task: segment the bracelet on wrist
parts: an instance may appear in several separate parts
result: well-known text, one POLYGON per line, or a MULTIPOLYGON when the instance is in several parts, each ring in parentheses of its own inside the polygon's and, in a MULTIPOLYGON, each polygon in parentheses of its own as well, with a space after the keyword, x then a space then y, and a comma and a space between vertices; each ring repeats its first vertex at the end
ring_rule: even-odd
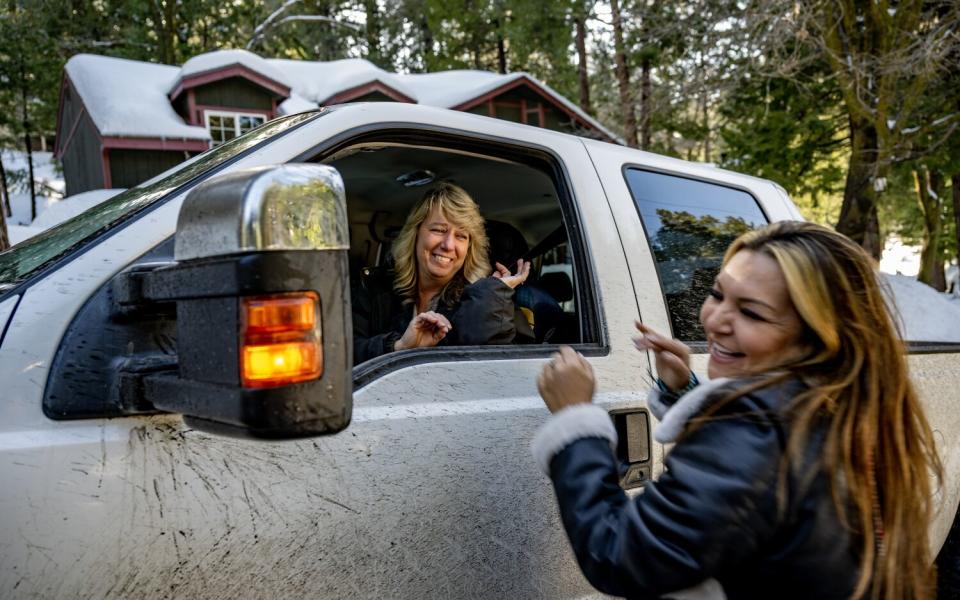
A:
POLYGON ((693 371, 690 371, 689 378, 687 385, 681 389, 675 391, 669 388, 663 380, 658 377, 656 381, 656 385, 661 392, 681 396, 698 386, 700 382, 693 371))

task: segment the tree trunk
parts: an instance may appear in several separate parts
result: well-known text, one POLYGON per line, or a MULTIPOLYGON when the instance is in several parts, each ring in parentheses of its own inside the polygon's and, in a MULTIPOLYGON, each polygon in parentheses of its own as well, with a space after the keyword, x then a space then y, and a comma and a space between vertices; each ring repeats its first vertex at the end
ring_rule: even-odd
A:
POLYGON ((173 0, 165 0, 164 5, 164 34, 167 46, 168 60, 164 63, 171 65, 177 64, 176 31, 176 2, 173 0))
POLYGON ((960 270, 960 173, 954 173, 951 178, 953 212, 955 224, 955 231, 958 267, 960 270))
POLYGON ((7 225, 7 216, 12 216, 9 198, 9 192, 7 184, 5 171, 2 160, 2 156, 0 156, 0 195, 2 195, 3 206, 0 210, 0 252, 11 246, 7 225))
POLYGON ((174 40, 175 29, 173 22, 175 3, 173 0, 152 0, 153 9, 154 31, 157 38, 157 55, 158 61, 162 64, 175 65, 174 40))
POLYGON ((618 0, 610 0, 610 6, 613 20, 616 75, 618 83, 622 119, 624 124, 624 136, 628 145, 634 148, 638 147, 637 136, 637 125, 630 86, 623 34, 622 17, 618 0))
POLYGON ((422 14, 420 19, 419 26, 421 37, 422 47, 423 70, 428 73, 433 65, 433 54, 434 38, 426 14, 422 14))
POLYGON ((877 194, 875 175, 879 176, 877 161, 877 134, 873 125, 868 121, 850 117, 851 154, 849 160, 843 200, 836 229, 863 247, 870 255, 879 261, 882 250, 876 202, 877 194))
POLYGON ((367 59, 382 68, 389 67, 389 65, 384 64, 384 58, 382 54, 380 41, 381 33, 381 18, 377 0, 363 0, 366 16, 366 21, 365 38, 367 45, 367 59))
POLYGON ((644 55, 641 64, 641 88, 640 119, 640 148, 646 150, 650 149, 651 137, 651 123, 652 119, 651 92, 652 88, 651 81, 651 74, 652 66, 649 56, 644 55))
POLYGON ((9 188, 4 165, 3 166, 2 155, 0 155, 0 194, 2 202, 2 207, 0 207, 0 212, 4 212, 6 217, 12 217, 12 209, 9 194, 9 188))
POLYGON ((590 114, 594 114, 590 101, 587 56, 585 41, 586 35, 586 19, 585 15, 578 15, 575 19, 576 30, 575 41, 578 59, 578 68, 579 102, 581 109, 590 114))
POLYGON ((0 252, 4 251, 11 246, 9 235, 8 233, 6 216, 4 215, 4 211, 0 210, 0 252))
MULTIPOLYGON (((31 223, 37 218, 37 204, 32 151, 32 142, 30 138, 29 129, 24 136, 28 167, 28 185, 30 193, 31 205, 31 223)), ((26 119, 24 124, 26 127, 26 119)))
POLYGON ((703 143, 704 151, 704 162, 709 163, 711 162, 710 127, 708 92, 705 84, 702 91, 703 128, 704 130, 704 139, 703 143))
POLYGON ((501 28, 500 21, 496 20, 494 24, 496 29, 497 50, 498 64, 498 72, 501 74, 507 74, 507 57, 504 39, 501 28))
POLYGON ((22 111, 22 124, 24 132, 24 139, 28 165, 28 184, 30 192, 31 204, 31 222, 36 219, 37 213, 35 185, 32 150, 32 142, 30 138, 30 128, 28 114, 28 101, 26 85, 26 79, 23 61, 21 56, 20 67, 22 111))
POLYGON ((917 279, 943 292, 945 288, 942 259, 940 255, 940 246, 941 234, 943 226, 941 209, 942 201, 938 192, 939 182, 942 178, 936 171, 931 171, 922 166, 914 171, 917 195, 923 217, 923 224, 924 228, 920 259, 920 266, 917 279))

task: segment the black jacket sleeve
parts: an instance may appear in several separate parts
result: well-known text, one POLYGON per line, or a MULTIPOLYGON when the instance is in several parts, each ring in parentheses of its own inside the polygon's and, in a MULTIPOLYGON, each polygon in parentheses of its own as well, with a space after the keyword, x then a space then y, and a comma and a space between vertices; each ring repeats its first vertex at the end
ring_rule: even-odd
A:
POLYGON ((550 469, 564 524, 579 563, 587 579, 600 591, 618 596, 651 597, 697 585, 750 555, 773 534, 777 522, 776 479, 782 452, 778 427, 769 419, 743 415, 709 421, 675 446, 665 459, 666 470, 657 481, 648 485, 638 497, 630 499, 618 484, 617 462, 605 440, 585 438, 572 443, 552 459, 550 469))
POLYGON ((458 306, 449 317, 452 327, 451 333, 444 341, 445 345, 467 345, 508 344, 513 342, 516 332, 514 318, 513 289, 498 279, 491 276, 479 280, 465 287, 458 306))
POLYGON ((394 296, 390 290, 373 290, 367 285, 362 284, 355 287, 352 291, 353 363, 355 365, 393 350, 393 344, 400 338, 400 333, 396 332, 392 322, 396 320, 394 296))

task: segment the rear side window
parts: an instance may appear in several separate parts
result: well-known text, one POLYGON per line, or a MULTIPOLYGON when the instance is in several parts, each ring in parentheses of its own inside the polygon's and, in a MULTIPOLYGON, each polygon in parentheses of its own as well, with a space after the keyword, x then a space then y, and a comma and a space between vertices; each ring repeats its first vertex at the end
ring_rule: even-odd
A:
POLYGON ((719 185, 637 169, 627 169, 626 179, 637 208, 655 259, 658 274, 667 305, 674 337, 687 341, 704 341, 705 335, 699 323, 699 310, 711 288, 727 248, 734 239, 744 232, 767 224, 768 220, 755 199, 747 192, 719 185))

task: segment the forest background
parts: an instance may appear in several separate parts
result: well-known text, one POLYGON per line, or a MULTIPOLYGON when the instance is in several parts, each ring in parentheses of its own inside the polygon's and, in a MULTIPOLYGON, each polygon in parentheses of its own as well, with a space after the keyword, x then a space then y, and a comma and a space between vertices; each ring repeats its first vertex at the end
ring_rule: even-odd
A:
MULTIPOLYGON (((73 55, 84 52, 178 65, 197 54, 225 48, 247 48, 263 56, 323 61, 359 57, 397 72, 430 72, 453 68, 530 73, 577 103, 635 147, 771 179, 788 191, 808 219, 837 227, 878 258, 888 235, 922 247, 919 279, 944 290, 944 265, 957 260, 960 234, 960 3, 953 0, 605 0, 40 0, 3 0, 0 6, 0 147, 31 153, 40 137, 53 135, 64 63, 73 55)), ((4 168, 0 159, 0 201, 9 204, 9 189, 34 189, 29 169, 4 168)), ((5 248, 4 212, 0 209, 0 249, 5 248)))

